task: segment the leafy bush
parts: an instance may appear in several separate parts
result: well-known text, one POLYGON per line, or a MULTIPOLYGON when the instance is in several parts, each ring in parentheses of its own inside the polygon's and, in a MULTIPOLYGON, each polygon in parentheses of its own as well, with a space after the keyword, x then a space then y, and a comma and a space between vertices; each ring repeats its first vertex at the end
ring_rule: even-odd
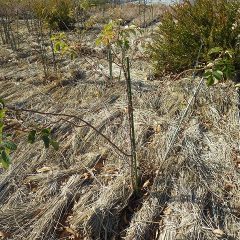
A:
POLYGON ((73 15, 73 1, 69 0, 51 0, 49 1, 39 0, 34 3, 33 9, 34 7, 34 9, 35 14, 39 17, 38 18, 44 19, 49 25, 49 27, 53 29, 66 30, 72 29, 75 21, 73 15))
POLYGON ((199 51, 202 45, 199 59, 202 64, 206 63, 210 61, 209 54, 210 49, 217 47, 222 49, 231 51, 234 55, 233 57, 234 67, 240 68, 237 65, 239 53, 238 40, 240 32, 240 26, 239 19, 240 13, 239 0, 232 0, 228 1, 224 0, 198 0, 192 5, 189 0, 184 0, 183 4, 175 4, 169 10, 164 13, 162 21, 157 30, 152 43, 150 45, 149 52, 152 59, 157 74, 177 72, 193 67, 196 61, 199 51))
POLYGON ((56 4, 53 9, 47 17, 48 22, 50 26, 59 28, 61 30, 67 30, 72 28, 73 27, 74 19, 71 14, 71 2, 64 0, 60 0, 62 1, 57 1, 56 4))

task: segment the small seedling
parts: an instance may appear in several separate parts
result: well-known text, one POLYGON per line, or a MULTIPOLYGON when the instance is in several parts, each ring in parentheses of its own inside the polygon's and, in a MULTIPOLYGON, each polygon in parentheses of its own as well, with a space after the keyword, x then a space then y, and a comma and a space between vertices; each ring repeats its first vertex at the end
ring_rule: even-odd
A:
POLYGON ((230 50, 225 50, 225 51, 221 48, 220 47, 216 47, 216 48, 211 49, 208 54, 210 60, 207 65, 206 69, 203 76, 207 81, 207 85, 210 86, 219 82, 223 81, 223 80, 232 78, 235 72, 235 70, 233 60, 233 56, 234 52, 230 50))

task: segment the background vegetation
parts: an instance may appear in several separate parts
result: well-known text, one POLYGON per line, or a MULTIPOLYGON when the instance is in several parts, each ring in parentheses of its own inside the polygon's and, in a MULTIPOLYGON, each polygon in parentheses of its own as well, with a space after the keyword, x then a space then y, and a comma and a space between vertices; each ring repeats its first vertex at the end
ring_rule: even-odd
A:
POLYGON ((202 65, 210 61, 208 53, 212 48, 219 47, 225 50, 230 50, 233 54, 234 67, 239 68, 239 42, 240 26, 239 21, 240 13, 238 0, 227 1, 223 0, 212 1, 210 0, 198 0, 192 5, 190 1, 185 0, 183 4, 176 4, 171 7, 171 10, 166 12, 163 17, 154 37, 153 42, 150 47, 150 57, 153 61, 155 67, 156 73, 161 74, 182 71, 189 68, 193 68, 201 48, 199 60, 202 65))

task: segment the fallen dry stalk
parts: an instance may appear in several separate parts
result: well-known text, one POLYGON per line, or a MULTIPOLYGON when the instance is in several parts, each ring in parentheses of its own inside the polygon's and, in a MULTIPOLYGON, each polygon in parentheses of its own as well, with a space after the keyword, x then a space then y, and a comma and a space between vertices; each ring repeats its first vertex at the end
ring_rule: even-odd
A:
MULTIPOLYGON (((85 120, 79 117, 79 116, 68 114, 61 113, 47 112, 43 112, 35 110, 20 108, 19 109, 11 106, 7 106, 7 109, 9 109, 16 112, 26 112, 38 114, 52 116, 65 117, 74 118, 81 121, 98 133, 101 136, 112 146, 125 156, 130 157, 131 155, 125 152, 121 149, 106 136, 103 134, 91 124, 85 120)), ((73 125, 76 126, 76 124, 73 125)), ((81 127, 83 126, 78 126, 81 127)))

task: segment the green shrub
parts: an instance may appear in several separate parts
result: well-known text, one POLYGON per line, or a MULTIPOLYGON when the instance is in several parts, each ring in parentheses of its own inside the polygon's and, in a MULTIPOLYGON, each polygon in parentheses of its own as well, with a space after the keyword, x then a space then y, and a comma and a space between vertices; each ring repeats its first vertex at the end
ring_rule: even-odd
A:
POLYGON ((172 72, 179 72, 193 67, 196 61, 201 46, 202 44, 202 48, 199 59, 202 64, 209 62, 209 57, 208 53, 211 48, 219 47, 225 50, 231 50, 234 54, 234 64, 237 66, 239 51, 237 42, 240 35, 240 25, 239 21, 240 15, 240 0, 214 0, 198 0, 192 5, 189 0, 185 0, 182 4, 175 4, 169 10, 164 13, 161 23, 158 28, 152 42, 149 47, 149 53, 154 65, 156 73, 160 75, 172 72))
POLYGON ((73 27, 74 19, 71 14, 71 2, 69 1, 63 0, 59 0, 61 1, 57 1, 54 7, 47 17, 48 22, 50 26, 57 28, 61 30, 65 30, 72 29, 73 27))
POLYGON ((36 0, 34 3, 33 10, 37 16, 37 17, 45 20, 48 24, 51 29, 68 30, 73 28, 73 23, 74 25, 75 20, 73 16, 73 1, 71 0, 36 0))

